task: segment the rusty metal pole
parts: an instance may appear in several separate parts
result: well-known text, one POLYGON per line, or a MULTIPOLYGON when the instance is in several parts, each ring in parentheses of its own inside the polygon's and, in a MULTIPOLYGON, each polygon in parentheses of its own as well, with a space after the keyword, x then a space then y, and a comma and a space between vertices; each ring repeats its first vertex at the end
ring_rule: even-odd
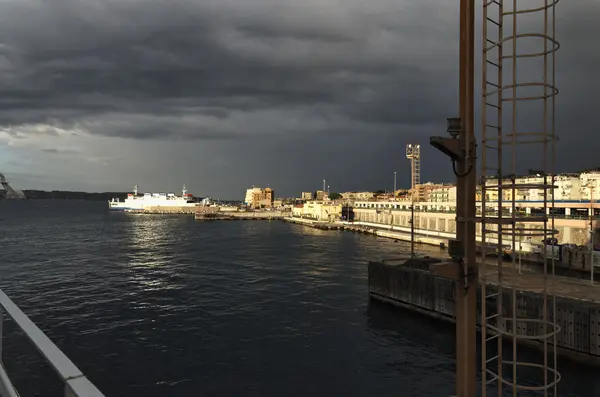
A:
POLYGON ((459 112, 463 127, 462 132, 459 136, 459 144, 465 154, 465 162, 458 162, 457 202, 457 239, 463 242, 466 266, 463 267, 464 277, 460 278, 456 284, 456 310, 457 318, 456 329, 457 333, 456 347, 457 351, 456 386, 457 397, 476 397, 477 354, 476 349, 476 325, 478 270, 475 256, 476 250, 475 227, 476 205, 476 159, 474 129, 474 31, 475 19, 474 10, 475 4, 474 0, 460 0, 460 39, 459 68, 460 72, 459 91, 459 112))
POLYGON ((430 138, 430 144, 450 157, 457 180, 457 193, 456 240, 449 241, 449 252, 453 261, 434 265, 429 270, 434 274, 455 279, 456 283, 456 397, 475 397, 477 388, 477 353, 476 330, 478 267, 476 261, 476 173, 476 148, 474 132, 474 10, 475 4, 474 0, 460 0, 460 51, 459 102, 460 118, 448 118, 448 131, 450 138, 436 136, 430 138))

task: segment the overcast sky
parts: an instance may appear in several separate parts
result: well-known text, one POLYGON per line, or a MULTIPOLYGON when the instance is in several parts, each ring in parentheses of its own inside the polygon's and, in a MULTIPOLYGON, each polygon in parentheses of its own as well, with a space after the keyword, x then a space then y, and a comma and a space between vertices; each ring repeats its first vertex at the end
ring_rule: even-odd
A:
MULTIPOLYGON (((450 162, 428 144, 430 135, 445 135, 445 118, 457 114, 458 1, 442 0, 170 0, 0 0, 0 169, 15 187, 95 191, 128 190, 137 183, 142 191, 177 191, 184 182, 193 194, 241 200, 247 187, 270 185, 279 197, 319 188, 326 177, 333 191, 392 189, 394 171, 398 171, 398 187, 410 184, 410 169, 404 153, 406 143, 422 144, 422 180, 451 181, 450 162)), ((595 115, 598 111, 600 52, 600 3, 595 0, 560 1, 558 8, 557 37, 562 46, 557 56, 557 84, 560 89, 556 117, 560 141, 557 165, 564 172, 600 165, 600 130, 595 115)), ((528 71, 537 79, 541 70, 528 71)))

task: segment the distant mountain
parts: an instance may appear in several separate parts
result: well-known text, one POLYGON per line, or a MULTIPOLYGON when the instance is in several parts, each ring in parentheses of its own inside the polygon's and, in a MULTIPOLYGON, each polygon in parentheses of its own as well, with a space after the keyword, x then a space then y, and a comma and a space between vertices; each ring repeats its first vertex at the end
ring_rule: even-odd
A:
MULTIPOLYGON (((26 199, 47 199, 70 200, 108 201, 114 198, 119 198, 120 200, 124 200, 130 192, 108 192, 94 193, 75 191, 63 191, 57 190, 53 191, 35 190, 23 190, 26 199)), ((242 203, 238 200, 218 200, 219 203, 223 205, 238 205, 242 203)), ((5 199, 6 191, 0 188, 0 200, 5 199)), ((205 197, 203 196, 195 196, 194 199, 199 200, 205 197)))
MULTIPOLYGON (((22 190, 27 199, 43 199, 66 200, 77 200, 100 201, 107 201, 113 198, 119 198, 120 200, 124 200, 129 192, 108 192, 94 193, 75 191, 63 191, 57 190, 53 191, 35 190, 22 190)), ((238 205, 242 202, 238 200, 218 200, 219 203, 225 205, 238 205)), ((5 190, 0 189, 0 200, 5 198, 6 194, 5 190)), ((193 197, 198 200, 204 197, 193 197)))
MULTIPOLYGON (((122 200, 126 199, 127 193, 125 192, 111 192, 93 193, 73 191, 61 191, 57 190, 55 191, 33 190, 22 190, 27 199, 49 199, 72 200, 106 201, 118 196, 122 200)), ((0 190, 0 198, 4 199, 6 194, 6 190, 0 190)))

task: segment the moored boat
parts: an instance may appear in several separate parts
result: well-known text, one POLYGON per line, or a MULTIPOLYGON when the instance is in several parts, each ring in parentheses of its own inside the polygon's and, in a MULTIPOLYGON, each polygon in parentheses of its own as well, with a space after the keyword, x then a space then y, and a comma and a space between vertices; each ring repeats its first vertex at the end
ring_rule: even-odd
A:
POLYGON ((109 210, 114 211, 128 211, 132 212, 139 211, 143 211, 147 208, 152 207, 193 207, 197 205, 192 194, 189 194, 185 185, 183 187, 181 196, 171 193, 139 193, 137 184, 134 186, 133 192, 128 194, 126 198, 122 201, 118 198, 109 199, 109 210))

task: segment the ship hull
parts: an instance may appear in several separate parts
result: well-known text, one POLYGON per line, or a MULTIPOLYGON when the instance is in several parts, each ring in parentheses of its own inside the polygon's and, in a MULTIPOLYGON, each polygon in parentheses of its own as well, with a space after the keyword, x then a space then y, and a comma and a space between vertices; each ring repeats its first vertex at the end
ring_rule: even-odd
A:
POLYGON ((134 203, 135 205, 125 202, 113 202, 109 201, 109 211, 122 212, 135 212, 144 211, 150 209, 155 211, 161 207, 166 209, 173 208, 192 208, 196 207, 197 203, 172 203, 170 202, 158 204, 156 203, 134 203))
POLYGON ((119 212, 135 210, 142 210, 144 206, 135 206, 127 205, 126 203, 122 202, 110 202, 109 200, 109 211, 114 211, 119 212))
POLYGON ((125 207, 114 207, 110 206, 109 209, 109 211, 118 212, 123 212, 140 210, 139 208, 125 207))

